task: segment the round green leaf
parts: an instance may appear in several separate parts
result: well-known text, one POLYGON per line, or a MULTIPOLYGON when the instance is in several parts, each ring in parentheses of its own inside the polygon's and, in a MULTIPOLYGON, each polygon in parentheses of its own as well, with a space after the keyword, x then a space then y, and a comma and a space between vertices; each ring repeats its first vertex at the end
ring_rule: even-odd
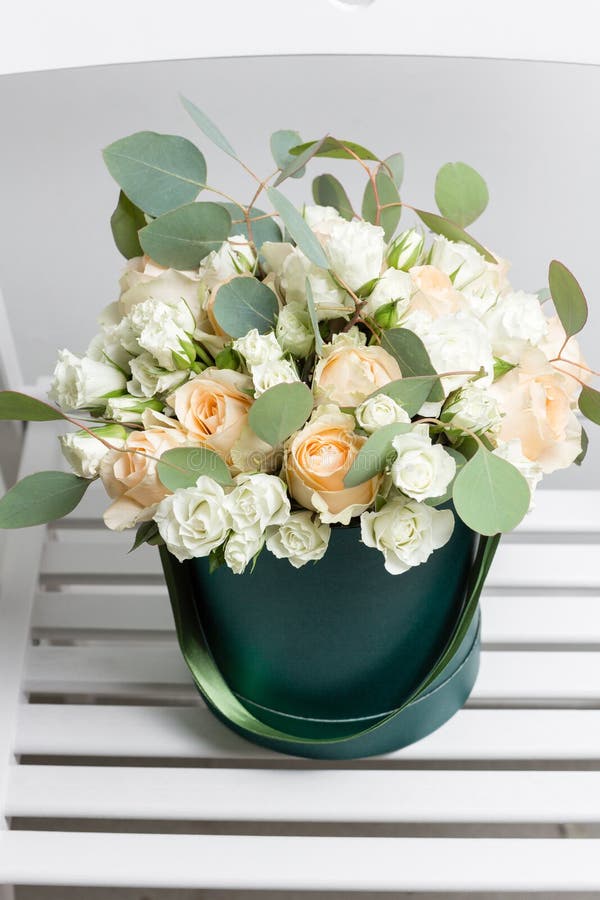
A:
POLYGON ((471 246, 490 263, 497 264, 495 257, 484 247, 460 227, 455 223, 436 214, 416 209, 414 211, 429 229, 434 233, 439 234, 452 241, 465 243, 471 246))
MULTIPOLYGON (((380 205, 392 204, 400 204, 400 198, 395 183, 385 171, 380 171, 374 176, 380 205)), ((400 220, 402 207, 398 205, 380 211, 379 223, 384 230, 386 241, 390 241, 400 220)), ((368 180, 363 197, 362 208, 363 219, 373 224, 377 224, 377 204, 372 181, 368 180)))
POLYGON ((157 467, 158 476, 162 484, 170 490, 174 491, 180 488, 187 488, 195 486, 198 478, 203 475, 208 476, 224 486, 232 483, 232 477, 226 464, 218 454, 206 447, 182 447, 169 450, 162 454, 157 467))
POLYGON ((323 174, 314 179, 312 185, 312 193, 316 204, 323 206, 333 207, 345 220, 352 221, 354 214, 350 201, 341 183, 333 175, 327 174, 323 174))
POLYGON ((397 189, 399 190, 402 184, 404 175, 404 157, 402 153, 396 153, 384 159, 379 167, 380 171, 385 171, 392 179, 397 189))
POLYGON ((395 358, 399 365, 404 378, 411 378, 415 376, 435 376, 428 397, 432 402, 444 400, 444 392, 441 384, 437 379, 437 373, 432 364, 426 349, 420 338, 412 330, 401 328, 394 328, 384 332, 381 338, 381 346, 395 358))
MULTIPOLYGON (((268 217, 251 223, 252 227, 252 234, 255 245, 259 251, 263 243, 268 242, 274 242, 278 243, 282 241, 282 235, 281 230, 274 218, 268 217)), ((232 222, 229 236, 236 235, 242 235, 248 239, 248 231, 242 211, 235 203, 224 202, 220 204, 226 209, 231 218, 232 222)), ((249 210, 250 219, 265 215, 264 211, 258 208, 254 207, 249 210)))
POLYGON ((428 399, 438 380, 437 375, 428 375, 424 376, 412 376, 400 379, 389 383, 376 390, 371 396, 375 396, 379 394, 385 394, 397 402, 407 413, 410 417, 414 416, 428 399))
POLYGON ((256 435, 271 446, 276 446, 280 444, 295 431, 302 427, 310 415, 313 407, 313 395, 309 388, 303 382, 278 384, 269 389, 259 396, 250 408, 248 416, 249 425, 256 435))
POLYGON ((589 446, 589 438, 585 429, 582 427, 581 438, 581 450, 579 454, 573 462, 580 467, 586 458, 589 446))
POLYGON ((561 262, 554 260, 549 265, 549 289, 559 318, 567 336, 570 337, 580 332, 586 324, 588 313, 587 303, 581 287, 569 269, 561 262))
POLYGON ((63 413, 44 402, 19 392, 9 391, 0 391, 0 420, 33 421, 51 421, 65 418, 63 413))
POLYGON ((202 131, 213 143, 227 154, 235 159, 238 158, 235 151, 232 146, 212 120, 192 102, 180 94, 180 99, 183 106, 195 123, 202 131))
POLYGON ((307 276, 305 282, 306 295, 308 312, 315 341, 315 352, 319 357, 323 355, 324 342, 320 332, 316 308, 310 280, 307 276))
POLYGON ((157 216, 194 200, 206 182, 206 164, 202 153, 188 140, 178 136, 158 134, 153 132, 140 132, 116 141, 103 151, 104 160, 110 173, 132 202, 150 215, 157 216))
POLYGON ((600 391, 592 388, 587 385, 583 385, 578 402, 579 408, 583 415, 589 420, 600 425, 600 391))
POLYGON ((125 258, 129 259, 144 255, 139 241, 138 231, 146 225, 146 220, 143 212, 131 202, 127 196, 121 190, 117 205, 110 219, 112 235, 118 250, 125 258))
POLYGON ((278 311, 277 297, 271 289, 254 278, 246 276, 238 276, 220 286, 214 295, 213 314, 222 330, 233 338, 242 337, 255 327, 260 333, 266 333, 274 328, 278 311))
POLYGON ((435 185, 435 199, 441 214, 463 228, 469 225, 481 215, 488 205, 489 197, 486 183, 476 170, 462 162, 444 164, 437 174, 435 185))
POLYGON ((289 200, 275 188, 268 188, 267 192, 272 204, 279 214, 293 240, 306 256, 316 265, 325 269, 329 269, 329 261, 320 243, 302 216, 289 200))
POLYGON ((512 531, 521 521, 528 511, 531 498, 527 482, 521 473, 511 464, 480 446, 476 453, 464 466, 459 473, 454 484, 453 499, 457 513, 467 526, 483 535, 493 535, 512 531))
POLYGON ((354 154, 363 160, 368 160, 379 161, 379 158, 371 151, 362 146, 351 141, 343 141, 327 135, 323 140, 307 142, 294 147, 290 148, 289 153, 293 156, 299 156, 312 149, 318 144, 318 149, 313 155, 318 157, 322 157, 351 160, 355 158, 354 154))
MULTIPOLYGON (((290 148, 296 146, 301 143, 301 138, 298 132, 291 130, 278 130, 271 135, 270 144, 272 156, 279 168, 284 172, 291 166, 296 166, 298 159, 289 153, 290 148)), ((300 167, 295 167, 293 173, 291 170, 288 177, 298 178, 303 176, 306 168, 300 162, 300 167)))
POLYGON ((304 174, 306 164, 317 155, 326 138, 324 137, 318 141, 307 144, 302 152, 295 156, 288 151, 288 157, 289 161, 281 171, 274 184, 276 187, 289 177, 300 177, 304 174))
POLYGON ((140 243, 144 251, 154 260, 164 266, 182 270, 197 268, 202 260, 213 250, 218 250, 229 235, 231 226, 231 217, 225 208, 220 204, 209 202, 201 202, 182 206, 157 218, 139 232, 140 243))
POLYGON ((19 482, 0 499, 0 528, 13 529, 33 526, 47 523, 64 517, 78 505, 91 481, 71 474, 59 471, 42 471, 26 477, 19 482))
POLYGON ((370 436, 361 448, 344 479, 344 484, 346 488, 354 487, 369 480, 383 471, 393 450, 392 441, 395 436, 409 432, 412 426, 406 423, 396 423, 383 427, 370 436))

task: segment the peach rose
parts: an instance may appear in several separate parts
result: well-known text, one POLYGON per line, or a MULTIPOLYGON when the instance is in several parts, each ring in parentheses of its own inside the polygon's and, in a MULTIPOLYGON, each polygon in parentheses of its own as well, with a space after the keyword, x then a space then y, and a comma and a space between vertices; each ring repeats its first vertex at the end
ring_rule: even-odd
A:
POLYGON ((253 391, 251 378, 235 371, 211 367, 176 389, 167 399, 167 403, 174 409, 177 418, 187 433, 189 441, 205 444, 211 449, 218 453, 227 461, 232 447, 239 437, 247 421, 248 411, 253 401, 251 396, 244 391, 253 391))
POLYGON ((290 493, 301 506, 319 512, 322 522, 349 524, 351 518, 359 515, 373 503, 380 483, 380 477, 375 477, 364 483, 353 488, 344 488, 344 479, 366 438, 354 433, 354 417, 343 413, 336 406, 328 405, 317 409, 309 422, 291 438, 286 447, 285 469, 290 493))
POLYGON ((581 351, 579 344, 575 337, 571 337, 565 346, 566 333, 557 315, 548 321, 548 330, 546 336, 539 344, 539 348, 549 360, 554 360, 561 352, 561 360, 552 364, 556 371, 564 373, 563 386, 572 401, 580 394, 580 384, 575 379, 577 378, 585 383, 591 380, 591 373, 580 365, 586 366, 586 362, 581 351))
POLYGON ((379 388, 402 377, 400 367, 394 358, 385 350, 378 346, 354 346, 342 344, 339 349, 335 349, 319 362, 316 367, 313 382, 317 402, 332 402, 343 407, 355 407, 379 388))
POLYGON ((509 441, 519 437, 524 455, 530 460, 538 462, 545 474, 567 467, 576 459, 581 449, 581 427, 572 408, 572 399, 565 387, 565 377, 556 371, 541 351, 533 349, 524 353, 520 364, 488 388, 490 393, 498 402, 503 416, 498 434, 499 441, 509 441))
POLYGON ((416 291, 411 298, 408 310, 409 314, 417 311, 425 313, 433 319, 446 315, 452 314, 468 309, 466 298, 454 288, 449 276, 434 266, 427 265, 410 268, 410 275, 416 291))
POLYGON ((140 451, 141 453, 129 453, 110 450, 100 464, 100 476, 107 493, 114 501, 105 512, 103 518, 107 527, 113 530, 120 531, 151 519, 157 504, 170 492, 163 485, 158 478, 156 461, 165 451, 190 443, 182 430, 176 427, 159 427, 131 433, 125 444, 126 449, 140 451), (155 459, 140 454, 147 454, 155 459))

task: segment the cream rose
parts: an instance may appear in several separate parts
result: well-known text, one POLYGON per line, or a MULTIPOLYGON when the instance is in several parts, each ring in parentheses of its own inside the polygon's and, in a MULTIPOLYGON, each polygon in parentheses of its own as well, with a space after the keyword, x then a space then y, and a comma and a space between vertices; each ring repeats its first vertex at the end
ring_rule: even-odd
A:
POLYGON ((392 381, 400 379, 402 375, 398 362, 385 350, 378 346, 338 346, 318 363, 315 369, 313 385, 317 402, 332 402, 344 407, 355 407, 380 388, 392 381))
POLYGON ((110 529, 120 531, 152 518, 156 506, 169 492, 159 480, 157 472, 157 460, 165 451, 190 443, 185 434, 178 428, 159 427, 131 433, 125 444, 125 449, 132 452, 111 451, 104 456, 100 464, 99 473, 107 493, 114 501, 104 513, 104 522, 110 529))
POLYGON ((64 409, 90 409, 99 408, 103 410, 109 397, 125 393, 126 378, 121 371, 109 363, 95 361, 87 357, 78 357, 65 349, 59 353, 58 361, 55 368, 48 396, 64 409))
POLYGON ((430 319, 434 320, 442 316, 450 315, 467 309, 467 301, 454 287, 448 275, 431 265, 410 268, 410 272, 413 288, 413 292, 406 310, 408 316, 417 313, 426 314, 430 319))
POLYGON ((279 477, 267 474, 257 473, 236 476, 234 489, 227 495, 226 504, 229 510, 233 528, 236 532, 246 531, 253 528, 262 533, 270 526, 279 525, 286 521, 290 513, 290 505, 285 485, 279 477))
POLYGON ((122 447, 127 436, 127 430, 119 425, 107 425, 97 428, 89 429, 96 437, 85 431, 71 432, 59 437, 59 441, 62 453, 76 475, 88 479, 98 477, 101 461, 111 451, 98 437, 117 447, 122 447))
POLYGON ((247 420, 248 411, 252 403, 252 399, 245 391, 252 389, 252 382, 249 377, 235 371, 210 368, 177 389, 166 400, 174 410, 177 418, 187 433, 189 441, 205 444, 227 460, 232 447, 238 439, 247 420))
POLYGON ((582 388, 576 378, 585 383, 592 381, 592 375, 587 369, 586 362, 577 339, 573 336, 566 342, 566 333, 558 317, 554 316, 547 323, 548 327, 545 337, 538 345, 538 349, 542 351, 553 366, 556 371, 564 375, 563 388, 572 400, 576 400, 582 388), (557 359, 559 352, 562 356, 559 361, 551 362, 557 359))
POLYGON ((567 467, 574 461, 581 451, 581 427, 571 406, 571 397, 565 389, 564 376, 556 371, 541 351, 533 349, 523 353, 520 365, 510 371, 491 386, 489 390, 499 403, 500 409, 504 414, 498 434, 498 440, 507 442, 516 438, 520 439, 523 453, 529 460, 537 461, 545 474, 567 467))
POLYGON ((483 389, 472 383, 468 383, 451 397, 451 401, 444 407, 441 419, 459 430, 468 429, 480 433, 497 430, 501 420, 501 416, 498 403, 495 398, 490 395, 489 391, 483 389))
POLYGON ((255 366, 278 360, 282 358, 282 349, 273 332, 266 334, 260 334, 256 328, 249 331, 246 335, 233 341, 233 349, 244 357, 246 364, 250 370, 255 366))
POLYGON ((390 397, 384 394, 377 394, 364 401, 355 411, 356 419, 360 427, 370 435, 384 426, 396 423, 410 423, 410 418, 404 408, 390 397))
POLYGON ((255 391, 255 397, 259 396, 270 388, 283 383, 295 383, 301 381, 294 363, 287 359, 280 359, 252 367, 252 375, 255 391))
POLYGON ((393 484, 404 494, 416 500, 443 497, 456 472, 456 464, 454 458, 439 444, 433 444, 429 435, 428 425, 414 427, 405 434, 396 435, 391 442, 397 455, 391 467, 391 476, 393 484))
POLYGON ((199 476, 195 487, 177 490, 159 503, 153 517, 158 526, 159 532, 169 550, 180 562, 194 558, 204 557, 223 543, 229 532, 231 523, 225 503, 225 495, 221 486, 208 476, 199 476))
POLYGON ((336 406, 328 405, 317 409, 308 423, 290 439, 286 447, 285 468, 290 493, 302 507, 319 512, 322 522, 349 524, 351 518, 361 513, 374 501, 380 481, 378 476, 353 488, 345 488, 344 479, 366 438, 357 435, 354 430, 354 417, 341 412, 336 406))
POLYGON ((195 319, 200 316, 202 295, 200 273, 196 271, 181 271, 160 266, 145 255, 130 260, 120 280, 121 293, 118 303, 119 311, 121 316, 129 314, 135 306, 149 299, 170 303, 181 300, 185 301, 195 319))
POLYGON ((278 558, 287 559, 294 568, 300 568, 308 563, 321 559, 325 554, 330 538, 331 530, 329 525, 322 523, 309 511, 293 513, 279 528, 273 529, 266 543, 267 549, 278 558))
POLYGON ((383 306, 391 303, 395 303, 396 320, 399 320, 408 308, 411 295, 414 289, 410 275, 406 272, 391 268, 386 270, 378 281, 371 293, 365 306, 365 312, 371 315, 383 306))
POLYGON ((263 534, 255 529, 249 529, 244 531, 232 533, 226 543, 224 553, 224 560, 226 564, 235 575, 243 574, 248 564, 260 551, 264 545, 265 538, 263 534))

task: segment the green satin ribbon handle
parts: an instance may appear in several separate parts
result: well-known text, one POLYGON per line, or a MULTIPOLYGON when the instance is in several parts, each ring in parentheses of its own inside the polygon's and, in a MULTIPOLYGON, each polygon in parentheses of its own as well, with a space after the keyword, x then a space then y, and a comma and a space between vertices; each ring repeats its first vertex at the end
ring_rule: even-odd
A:
POLYGON ((209 705, 228 723, 235 729, 263 740, 306 745, 332 745, 356 740, 388 725, 407 707, 422 696, 450 662, 463 642, 477 610, 480 596, 500 539, 500 534, 490 537, 481 537, 473 566, 471 581, 462 610, 450 640, 427 676, 402 705, 372 725, 351 734, 333 738, 312 738, 297 736, 269 726, 257 718, 242 705, 224 679, 212 656, 193 598, 195 592, 186 567, 180 565, 164 546, 160 546, 160 554, 171 601, 180 648, 199 690, 209 705))

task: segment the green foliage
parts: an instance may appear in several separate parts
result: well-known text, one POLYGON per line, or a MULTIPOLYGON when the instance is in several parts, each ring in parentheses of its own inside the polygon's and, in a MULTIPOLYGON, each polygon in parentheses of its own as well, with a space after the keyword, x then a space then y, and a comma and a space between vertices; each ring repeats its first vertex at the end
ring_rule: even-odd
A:
MULTIPOLYGON (((401 217, 402 207, 399 205, 380 210, 379 222, 377 223, 378 206, 372 182, 368 180, 362 200, 362 215, 365 220, 373 224, 379 224, 384 230, 386 241, 390 241, 396 229, 401 217)), ((379 171, 374 178, 379 198, 380 207, 389 204, 400 204, 400 198, 395 183, 385 171, 379 171)))
POLYGON ((288 199, 275 188, 268 188, 267 192, 272 204, 279 214, 289 233, 298 246, 307 257, 311 261, 316 265, 325 269, 329 269, 329 262, 320 243, 299 212, 288 199))
MULTIPOLYGON (((404 378, 427 375, 438 376, 432 364, 424 344, 416 334, 408 329, 400 328, 394 328, 384 332, 381 338, 381 346, 385 349, 397 360, 404 378)), ((444 400, 444 392, 440 382, 435 378, 428 398, 432 401, 444 400)))
POLYGON ((314 334, 315 342, 315 351, 318 356, 322 356, 323 352, 324 343, 320 332, 316 308, 309 277, 307 277, 305 282, 307 305, 312 329, 314 334))
POLYGON ((118 202, 110 220, 111 230, 115 244, 120 253, 128 260, 143 254, 139 240, 138 231, 146 225, 146 219, 144 213, 130 201, 123 191, 120 191, 118 202))
POLYGON ((235 159, 238 159, 236 152, 220 130, 209 117, 192 102, 180 94, 180 99, 183 106, 195 123, 208 138, 218 147, 224 152, 235 159))
POLYGON ((144 544, 149 542, 158 536, 158 526, 153 520, 142 523, 137 530, 134 542, 132 546, 128 552, 130 553, 134 551, 144 544))
POLYGON ((397 189, 400 190, 403 181, 404 173, 404 157, 402 153, 396 153, 383 160, 379 168, 379 171, 385 171, 392 179, 397 189))
POLYGON ((270 388, 258 397, 250 408, 248 418, 249 426, 259 438, 272 446, 276 446, 280 444, 295 431, 302 427, 310 415, 313 407, 313 395, 309 388, 301 381, 296 383, 281 383, 270 388))
POLYGON ((492 535, 512 531, 520 522, 527 513, 530 502, 530 491, 526 480, 515 466, 480 446, 475 454, 460 471, 454 484, 453 499, 457 513, 467 526, 483 535, 492 535))
POLYGON ((224 332, 234 338, 243 337, 250 330, 255 328, 262 334, 274 329, 278 312, 278 299, 269 287, 252 277, 238 276, 220 286, 214 296, 213 315, 224 332))
POLYGON ((383 427, 370 436, 360 449, 350 469, 343 480, 346 488, 354 487, 367 481, 384 471, 392 454, 394 453, 392 445, 393 438, 400 434, 410 432, 412 425, 404 423, 396 423, 383 427))
POLYGON ((161 265, 182 270, 197 268, 202 260, 213 250, 218 250, 229 235, 231 227, 231 217, 225 208, 220 204, 209 202, 188 204, 166 213, 153 221, 139 232, 140 243, 145 253, 161 265))
POLYGON ((516 365, 498 357, 494 357, 494 380, 497 380, 509 372, 516 367, 516 365))
MULTIPOLYGON (((298 132, 291 130, 278 130, 271 135, 270 144, 272 156, 279 168, 283 172, 293 165, 295 166, 297 162, 297 158, 292 156, 289 152, 290 148, 296 146, 301 143, 301 138, 298 132)), ((297 168, 286 177, 291 177, 298 178, 303 176, 305 172, 305 167, 301 163, 299 168, 297 168)))
POLYGON ((103 151, 104 160, 111 175, 134 204, 148 214, 158 216, 194 200, 206 182, 206 165, 203 155, 194 144, 182 137, 158 134, 153 132, 139 132, 114 142, 103 151))
POLYGON ((435 199, 442 215, 463 228, 475 221, 487 207, 489 199, 488 189, 486 183, 476 170, 462 162, 444 164, 437 174, 435 185, 435 199))
POLYGON ((218 454, 206 447, 199 447, 179 447, 167 451, 161 455, 157 468, 158 477, 163 485, 172 491, 182 488, 194 487, 199 476, 209 476, 223 486, 232 484, 232 477, 225 463, 218 454))
POLYGON ((390 397, 402 407, 410 417, 414 416, 428 399, 432 390, 439 381, 437 375, 428 375, 424 376, 411 376, 388 383, 375 391, 371 396, 375 396, 379 394, 384 394, 390 397))
POLYGON ((91 480, 78 477, 73 474, 59 471, 44 471, 27 476, 19 482, 0 499, 0 528, 13 529, 33 526, 47 523, 64 517, 76 507, 82 498, 91 480))
POLYGON ((579 408, 583 415, 590 421, 600 425, 600 391, 592 388, 587 385, 583 385, 578 402, 579 408))
POLYGON ((581 466, 587 454, 589 445, 589 438, 585 429, 582 427, 581 438, 581 451, 574 461, 575 465, 581 466))
POLYGON ((587 303, 581 287, 569 269, 561 262, 554 260, 549 264, 549 289, 558 315, 567 336, 570 337, 580 332, 586 324, 588 313, 587 303))
POLYGON ((324 137, 320 140, 307 145, 306 144, 303 152, 295 156, 288 151, 288 155, 289 161, 282 170, 274 183, 276 187, 289 177, 301 177, 304 173, 306 164, 317 154, 326 139, 324 137))
POLYGON ((312 187, 313 197, 316 204, 335 208, 344 219, 351 221, 354 215, 351 203, 344 188, 337 178, 330 174, 323 174, 318 176, 313 180, 312 187))
MULTIPOLYGON (((258 219, 258 221, 251 222, 253 242, 259 251, 264 242, 274 242, 278 243, 282 241, 282 234, 278 224, 272 217, 258 219)), ((249 239, 248 229, 241 209, 235 203, 224 202, 219 204, 226 209, 232 220, 229 236, 240 234, 249 239)), ((249 211, 250 219, 265 215, 264 211, 253 206, 249 211)))
POLYGON ((0 420, 29 421, 51 421, 65 418, 64 414, 50 405, 33 397, 19 392, 11 391, 0 391, 0 420))
POLYGON ((289 153, 293 156, 301 156, 309 150, 314 149, 317 144, 318 148, 312 155, 317 157, 321 157, 352 160, 357 156, 363 160, 368 160, 379 161, 379 159, 373 152, 354 142, 350 141, 342 141, 331 136, 327 136, 319 141, 310 141, 290 148, 289 153))
POLYGON ((462 242, 471 246, 490 263, 495 264, 498 262, 493 255, 484 247, 459 226, 453 222, 436 214, 415 209, 415 212, 428 228, 433 232, 441 235, 454 242, 462 242))

